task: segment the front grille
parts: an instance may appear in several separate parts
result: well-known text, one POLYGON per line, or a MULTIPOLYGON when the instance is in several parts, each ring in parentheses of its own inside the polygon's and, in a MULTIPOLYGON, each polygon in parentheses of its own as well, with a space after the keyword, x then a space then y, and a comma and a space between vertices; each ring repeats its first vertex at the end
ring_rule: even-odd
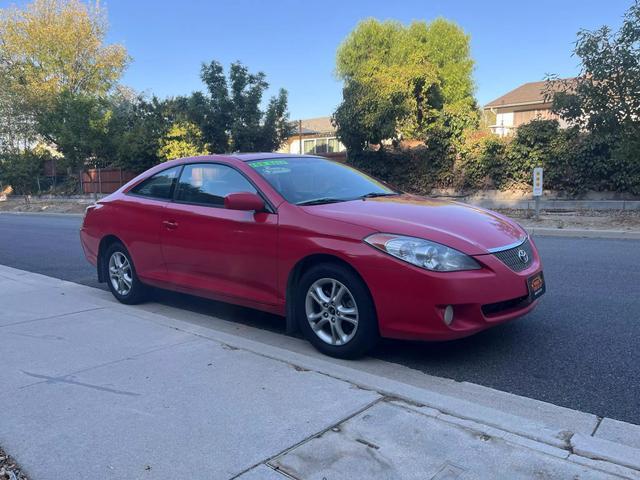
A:
POLYGON ((524 307, 529 304, 529 297, 527 296, 517 298, 491 304, 486 304, 481 307, 483 314, 488 317, 499 314, 506 311, 524 307))
POLYGON ((514 271, 518 272, 527 269, 531 264, 533 260, 533 253, 530 241, 529 241, 528 237, 522 244, 516 247, 492 253, 507 266, 514 271), (522 255, 520 251, 524 251, 526 255, 522 255))

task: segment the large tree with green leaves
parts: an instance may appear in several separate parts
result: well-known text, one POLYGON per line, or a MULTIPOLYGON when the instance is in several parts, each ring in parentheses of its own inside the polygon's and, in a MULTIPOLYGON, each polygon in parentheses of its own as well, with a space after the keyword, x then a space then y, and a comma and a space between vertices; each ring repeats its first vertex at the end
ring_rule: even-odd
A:
POLYGON ((162 161, 160 153, 162 141, 171 125, 171 120, 168 106, 170 102, 153 97, 149 98, 123 87, 119 87, 109 98, 109 116, 105 136, 105 140, 109 153, 106 159, 109 164, 135 172, 141 172, 162 161))
POLYGON ((232 63, 227 79, 221 64, 216 61, 202 65, 201 78, 207 89, 207 93, 195 92, 191 96, 174 99, 174 112, 179 116, 182 111, 185 119, 197 125, 202 133, 202 138, 211 153, 219 153, 233 151, 272 151, 277 149, 292 132, 288 119, 287 102, 287 92, 283 89, 268 101, 266 108, 262 107, 264 93, 269 85, 263 72, 250 73, 247 67, 238 62, 232 63))
POLYGON ((98 162, 107 156, 105 136, 110 116, 107 98, 130 60, 123 46, 105 44, 107 29, 106 13, 97 2, 88 5, 78 0, 35 0, 23 8, 11 7, 0 10, 0 75, 5 102, 0 101, 0 120, 12 119, 13 125, 23 126, 24 144, 30 145, 38 138, 54 145, 64 156, 68 166, 76 170, 88 162, 98 162))
POLYGON ((403 138, 422 139, 428 142, 435 130, 448 129, 452 135, 477 122, 477 111, 474 98, 474 84, 472 79, 473 61, 470 55, 469 37, 456 24, 439 18, 430 23, 415 22, 408 26, 395 21, 369 19, 360 23, 339 47, 337 54, 336 74, 344 81, 343 100, 334 115, 340 137, 350 149, 360 149, 368 143, 378 144, 387 139, 398 141, 403 138))
POLYGON ((201 131, 198 126, 190 122, 183 121, 174 123, 167 131, 160 141, 158 156, 163 160, 172 160, 178 158, 205 155, 208 153, 207 146, 204 142, 201 131))
POLYGON ((90 95, 102 95, 108 92, 120 77, 129 60, 126 50, 120 45, 106 45, 107 23, 106 14, 97 1, 89 6, 79 0, 35 0, 23 9, 12 7, 0 10, 0 72, 12 88, 28 101, 36 104, 45 103, 62 93, 90 95))
POLYGON ((574 54, 580 59, 581 69, 579 76, 569 80, 559 80, 553 76, 548 79, 546 90, 547 98, 553 101, 552 109, 570 123, 585 132, 589 152, 584 161, 594 178, 605 180, 619 190, 640 193, 640 3, 636 0, 624 15, 622 25, 616 33, 606 25, 594 31, 582 30, 578 33, 574 54))
POLYGON ((613 32, 610 27, 604 26, 594 31, 582 30, 578 33, 574 54, 580 59, 581 71, 578 77, 568 80, 559 80, 552 76, 547 81, 547 97, 553 100, 553 110, 564 118, 582 128, 605 136, 628 129, 637 129, 640 125, 640 5, 636 0, 625 14, 622 25, 617 32, 613 32))

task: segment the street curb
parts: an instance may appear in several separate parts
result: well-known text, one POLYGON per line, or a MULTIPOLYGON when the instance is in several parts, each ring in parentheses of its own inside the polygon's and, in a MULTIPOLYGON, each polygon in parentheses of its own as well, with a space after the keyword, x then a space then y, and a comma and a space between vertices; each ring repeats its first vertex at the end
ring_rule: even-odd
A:
POLYGON ((606 440, 592 437, 588 437, 582 434, 574 434, 570 441, 573 453, 596 460, 603 460, 633 469, 640 470, 640 450, 635 448, 606 440))
POLYGON ((581 238, 594 238, 617 239, 640 240, 640 231, 610 230, 566 229, 543 227, 528 227, 524 224, 524 228, 533 236, 551 236, 558 237, 581 238))
POLYGON ((26 212, 4 211, 0 211, 0 215, 20 215, 39 216, 37 215, 44 216, 53 216, 70 217, 74 217, 83 218, 85 214, 79 213, 75 213, 53 212, 26 212))

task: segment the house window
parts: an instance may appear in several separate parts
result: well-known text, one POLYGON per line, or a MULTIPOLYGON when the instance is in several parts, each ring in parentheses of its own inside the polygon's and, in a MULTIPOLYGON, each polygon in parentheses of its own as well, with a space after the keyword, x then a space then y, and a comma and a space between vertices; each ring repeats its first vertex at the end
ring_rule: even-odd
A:
POLYGON ((306 154, 310 154, 315 153, 315 139, 311 139, 313 140, 304 140, 303 145, 303 153, 306 154))
POLYGON ((315 153, 327 153, 327 147, 328 141, 325 137, 321 139, 316 139, 315 153))
POLYGON ((303 154, 311 154, 334 153, 341 152, 346 150, 343 144, 336 138, 319 138, 315 139, 308 139, 303 141, 303 154))

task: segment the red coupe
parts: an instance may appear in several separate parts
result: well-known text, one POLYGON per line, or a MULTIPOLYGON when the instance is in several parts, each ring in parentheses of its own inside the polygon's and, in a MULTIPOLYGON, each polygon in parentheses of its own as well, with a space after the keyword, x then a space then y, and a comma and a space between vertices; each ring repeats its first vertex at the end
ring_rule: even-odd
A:
POLYGON ((445 340, 467 336, 526 314, 534 308, 545 287, 540 258, 531 238, 518 224, 497 213, 463 204, 402 193, 344 164, 319 157, 276 154, 237 154, 180 159, 157 165, 87 209, 81 231, 81 240, 87 259, 96 266, 99 280, 107 283, 114 296, 126 305, 141 302, 151 286, 212 298, 286 316, 288 330, 300 329, 312 344, 327 355, 346 358, 362 355, 381 337, 404 339, 445 340))

